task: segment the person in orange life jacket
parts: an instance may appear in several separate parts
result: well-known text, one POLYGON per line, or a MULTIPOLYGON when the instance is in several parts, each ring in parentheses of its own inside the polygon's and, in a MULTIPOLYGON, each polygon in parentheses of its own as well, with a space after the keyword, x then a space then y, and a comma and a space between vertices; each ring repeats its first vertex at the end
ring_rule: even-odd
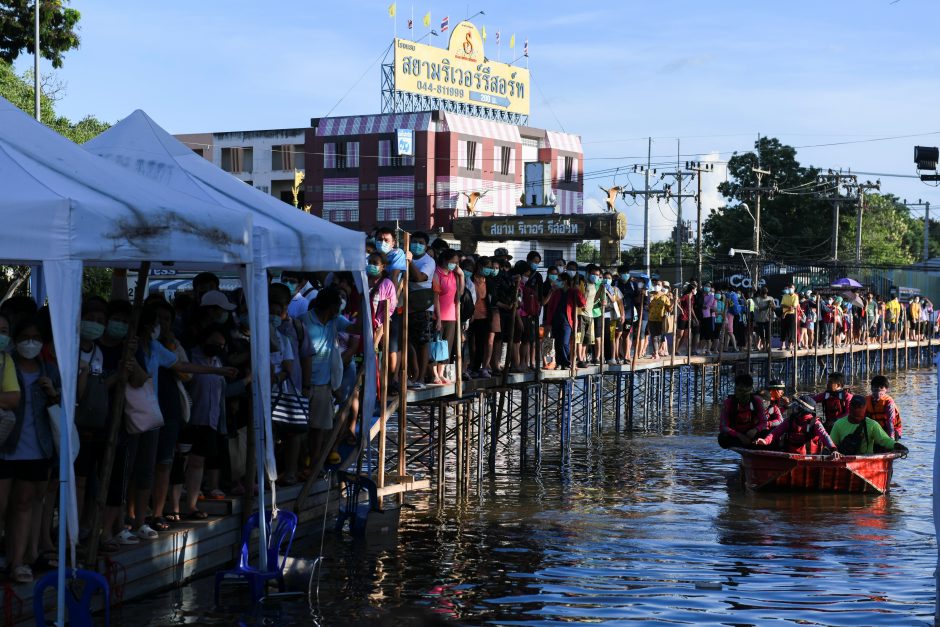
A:
POLYGON ((902 429, 900 416, 895 401, 888 393, 889 383, 886 377, 882 375, 876 375, 871 381, 872 394, 866 397, 866 415, 876 421, 888 435, 896 440, 901 438, 902 429))
POLYGON ((844 388, 844 375, 840 372, 831 372, 827 379, 827 390, 812 397, 816 403, 822 403, 825 417, 825 427, 830 430, 837 420, 848 415, 849 407, 854 395, 844 388))
POLYGON ((780 448, 787 453, 810 455, 820 454, 824 448, 830 450, 833 460, 841 457, 836 446, 823 425, 817 416, 817 405, 811 396, 805 395, 793 400, 790 404, 787 418, 770 433, 766 436, 755 441, 755 445, 762 446, 772 445, 775 441, 780 442, 780 448))
POLYGON ((782 423, 789 404, 789 399, 784 396, 785 384, 780 380, 772 380, 768 388, 768 399, 769 397, 767 426, 765 432, 758 434, 761 438, 782 423))
POLYGON ((718 437, 718 443, 722 448, 741 447, 752 447, 755 439, 758 435, 766 430, 767 420, 767 411, 765 401, 753 391, 753 379, 750 374, 742 373, 735 377, 735 392, 723 402, 720 419, 720 431, 718 437))

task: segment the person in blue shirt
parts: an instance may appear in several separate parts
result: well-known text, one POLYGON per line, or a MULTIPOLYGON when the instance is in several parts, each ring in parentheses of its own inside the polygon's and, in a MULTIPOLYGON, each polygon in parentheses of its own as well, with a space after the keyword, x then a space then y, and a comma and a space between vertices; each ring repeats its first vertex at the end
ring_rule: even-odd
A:
POLYGON ((316 463, 325 452, 326 435, 333 427, 334 411, 333 388, 331 382, 331 362, 333 358, 333 351, 337 351, 337 335, 351 325, 350 321, 340 316, 341 298, 340 290, 334 286, 329 286, 320 291, 311 310, 302 321, 309 337, 311 350, 311 374, 304 391, 310 400, 310 405, 308 418, 310 443, 309 447, 311 459, 316 463))

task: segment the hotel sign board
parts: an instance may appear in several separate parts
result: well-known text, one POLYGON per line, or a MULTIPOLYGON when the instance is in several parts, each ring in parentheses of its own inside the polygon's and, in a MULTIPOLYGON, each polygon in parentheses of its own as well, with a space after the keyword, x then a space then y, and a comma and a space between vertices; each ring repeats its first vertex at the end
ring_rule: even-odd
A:
POLYGON ((394 74, 396 91, 449 100, 471 105, 482 106, 528 116, 530 107, 530 78, 528 69, 490 60, 484 56, 483 41, 478 30, 471 22, 463 21, 452 30, 447 50, 402 39, 394 39, 394 74))

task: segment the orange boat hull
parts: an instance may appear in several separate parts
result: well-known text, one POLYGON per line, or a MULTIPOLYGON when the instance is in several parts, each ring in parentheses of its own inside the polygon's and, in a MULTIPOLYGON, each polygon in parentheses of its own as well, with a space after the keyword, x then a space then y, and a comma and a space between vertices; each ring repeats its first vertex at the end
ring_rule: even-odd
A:
POLYGON ((838 460, 832 460, 824 456, 800 455, 774 451, 753 450, 736 448, 732 449, 741 455, 741 465, 747 487, 756 490, 803 490, 860 493, 883 493, 889 488, 893 467, 893 460, 900 456, 893 453, 864 456, 845 456, 838 460))

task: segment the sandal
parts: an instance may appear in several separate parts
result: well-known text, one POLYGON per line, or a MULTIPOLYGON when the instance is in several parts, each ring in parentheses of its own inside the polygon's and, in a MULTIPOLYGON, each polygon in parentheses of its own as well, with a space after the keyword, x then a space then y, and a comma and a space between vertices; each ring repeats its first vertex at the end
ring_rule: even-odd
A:
POLYGON ((205 520, 208 518, 208 514, 198 509, 193 511, 186 515, 186 519, 191 520, 205 520))
POLYGON ((166 517, 160 516, 156 517, 152 517, 147 519, 147 524, 153 529, 157 531, 166 531, 170 529, 170 526, 166 517))
POLYGON ((31 568, 26 565, 22 565, 13 569, 12 574, 12 579, 17 583, 21 583, 26 584, 33 583, 33 574, 31 568))
POLYGON ((138 537, 129 530, 125 528, 115 536, 114 535, 114 540, 121 545, 136 545, 140 543, 140 538, 138 537))
POLYGON ((58 568, 58 562, 57 555, 55 555, 50 552, 44 552, 36 559, 32 565, 32 569, 36 571, 44 571, 56 569, 58 568))
POLYGON ((109 554, 118 552, 120 549, 120 544, 113 538, 101 542, 99 549, 99 552, 109 554))
POLYGON ((171 523, 175 523, 180 522, 182 518, 179 512, 171 512, 164 515, 163 518, 167 521, 171 523))
POLYGON ((154 540, 158 538, 158 533, 152 528, 148 524, 144 523, 137 529, 136 533, 137 537, 147 540, 154 540))

